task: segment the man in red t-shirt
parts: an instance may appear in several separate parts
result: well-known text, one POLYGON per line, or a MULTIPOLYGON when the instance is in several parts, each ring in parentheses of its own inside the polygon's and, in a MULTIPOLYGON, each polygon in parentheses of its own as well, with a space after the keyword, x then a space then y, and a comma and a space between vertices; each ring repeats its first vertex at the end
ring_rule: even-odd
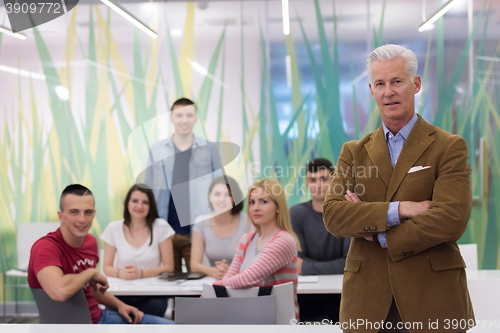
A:
POLYGON ((61 222, 60 228, 40 239, 32 246, 28 271, 28 283, 31 288, 43 289, 52 300, 64 302, 83 287, 93 323, 106 324, 124 324, 128 323, 157 324, 172 324, 173 322, 164 318, 147 315, 135 308, 124 303, 106 291, 109 287, 106 277, 96 270, 96 266, 99 259, 97 242, 94 236, 88 234, 95 214, 94 203, 94 197, 89 189, 79 184, 67 186, 61 196, 58 216, 61 222), (117 310, 117 312, 108 309, 102 310, 98 307, 99 303, 117 310))

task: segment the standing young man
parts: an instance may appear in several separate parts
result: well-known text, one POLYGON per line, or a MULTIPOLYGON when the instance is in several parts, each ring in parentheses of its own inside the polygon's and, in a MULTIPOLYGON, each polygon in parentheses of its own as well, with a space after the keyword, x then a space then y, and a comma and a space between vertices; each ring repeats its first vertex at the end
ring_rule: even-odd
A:
POLYGON ((172 321, 156 316, 145 315, 136 308, 125 304, 106 291, 109 286, 106 277, 95 268, 99 260, 97 242, 94 236, 88 234, 95 215, 94 198, 90 190, 82 185, 74 184, 66 187, 60 198, 60 209, 58 216, 61 222, 60 228, 40 239, 32 246, 28 270, 28 283, 31 288, 43 289, 52 300, 63 302, 83 288, 93 323, 98 324, 125 324, 129 323, 156 324, 172 324, 172 321), (99 303, 117 310, 101 310, 98 305, 99 303))
POLYGON ((164 140, 157 142, 151 146, 152 166, 146 170, 145 183, 151 187, 154 192, 160 218, 166 219, 176 232, 173 239, 174 257, 174 271, 182 271, 181 264, 183 257, 188 271, 190 271, 191 235, 191 225, 198 216, 209 213, 209 207, 207 193, 212 179, 222 175, 220 160, 217 148, 214 144, 194 135, 193 128, 198 120, 196 107, 192 101, 186 98, 181 98, 173 103, 171 110, 170 119, 174 126, 175 130, 172 136, 164 140))
POLYGON ((421 89, 421 78, 416 74, 418 66, 416 55, 410 50, 398 45, 384 45, 374 50, 367 58, 367 69, 370 79, 369 87, 379 109, 382 125, 374 132, 357 141, 344 143, 324 206, 324 219, 327 229, 334 235, 353 238, 346 262, 343 284, 340 323, 344 332, 463 332, 475 325, 472 306, 468 291, 464 262, 456 242, 466 230, 472 204, 472 197, 467 145, 464 139, 429 124, 415 112, 414 97, 421 89), (381 328, 372 324, 382 321, 386 324, 381 328), (359 319, 364 321, 358 325, 348 325, 359 319), (452 322, 462 323, 457 325, 447 325, 452 322))

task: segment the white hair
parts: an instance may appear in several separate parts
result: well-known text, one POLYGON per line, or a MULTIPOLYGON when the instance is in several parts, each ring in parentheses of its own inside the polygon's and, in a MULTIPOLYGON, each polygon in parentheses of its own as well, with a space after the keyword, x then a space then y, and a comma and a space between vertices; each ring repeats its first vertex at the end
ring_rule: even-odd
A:
POLYGON ((398 45, 391 44, 387 44, 377 48, 368 55, 367 60, 367 70, 371 80, 372 76, 371 66, 374 61, 387 61, 392 60, 398 57, 403 57, 405 60, 405 69, 408 75, 413 79, 416 74, 418 67, 418 63, 417 58, 413 51, 402 46, 398 45))

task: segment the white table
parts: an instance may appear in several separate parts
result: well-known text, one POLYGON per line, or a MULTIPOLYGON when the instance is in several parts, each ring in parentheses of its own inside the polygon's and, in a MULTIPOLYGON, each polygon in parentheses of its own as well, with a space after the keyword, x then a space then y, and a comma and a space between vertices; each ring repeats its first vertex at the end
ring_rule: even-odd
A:
MULTIPOLYGON (((213 333, 252 333, 256 332, 263 333, 316 332, 342 332, 338 326, 329 326, 319 325, 313 326, 307 325, 261 325, 257 326, 243 325, 150 325, 146 327, 142 325, 61 325, 46 324, 44 325, 36 324, 0 324, 0 332, 5 333, 51 333, 58 332, 87 333, 90 331, 94 333, 143 333, 146 329, 148 333, 190 333, 194 332, 213 333)), ((476 327, 468 331, 474 333, 499 333, 500 319, 495 321, 499 324, 494 329, 492 324, 490 328, 482 327, 476 327)))
MULTIPOLYGON (((200 295, 202 290, 202 283, 206 283, 210 284, 215 280, 212 278, 204 278, 200 280, 187 281, 182 283, 174 282, 160 281, 156 278, 150 278, 132 281, 127 281, 115 278, 109 278, 110 287, 109 292, 115 295, 125 296, 138 295, 192 296, 200 295)), ((467 270, 468 287, 475 314, 476 320, 490 320, 493 318, 500 318, 500 270, 467 270)), ((324 275, 318 277, 318 282, 308 283, 299 282, 298 289, 298 294, 336 294, 341 293, 342 287, 342 279, 343 275, 324 275)), ((497 332, 500 332, 500 320, 497 327, 497 332)), ((483 327, 487 322, 483 322, 483 327)))
MULTIPOLYGON (((468 287, 476 319, 479 320, 488 320, 494 318, 500 318, 500 270, 485 270, 469 271, 468 269, 467 273, 468 287)), ((497 331, 500 332, 500 320, 497 326, 497 331)))
MULTIPOLYGON (((475 314, 476 320, 490 320, 494 318, 500 318, 500 270, 467 270, 468 287, 475 314)), ((144 279, 131 282, 113 278, 109 278, 110 287, 109 291, 115 295, 154 295, 177 296, 190 296, 200 295, 202 290, 202 283, 210 284, 215 280, 212 278, 207 278, 179 283, 175 282, 159 281, 154 278, 144 279)), ((318 282, 308 283, 303 283, 299 281, 298 290, 298 294, 336 294, 341 293, 342 287, 342 279, 343 275, 324 275, 318 277, 318 282)), ((500 320, 496 331, 500 333, 500 320)), ((483 322, 483 327, 487 322, 483 322)), ((490 322, 490 327, 494 324, 490 322)))
MULTIPOLYGON (((206 277, 198 280, 190 280, 182 282, 175 282, 160 280, 157 278, 149 278, 130 281, 114 278, 107 278, 110 286, 108 291, 113 294, 118 296, 149 295, 182 296, 188 296, 201 295, 203 283, 210 284, 214 282, 213 278, 206 277)), ((341 293, 343 275, 325 275, 317 277, 318 282, 299 282, 297 290, 298 294, 336 294, 341 293)))
MULTIPOLYGON (((212 333, 253 333, 257 332, 262 333, 278 333, 297 332, 297 328, 302 328, 302 326, 288 325, 256 325, 254 326, 246 325, 149 325, 146 327, 142 325, 59 325, 47 324, 43 325, 35 324, 24 325, 16 324, 0 324, 0 332, 5 333, 50 333, 59 332, 86 333, 90 332, 95 333, 143 333, 146 329, 148 333, 191 333, 195 332, 212 333)), ((328 326, 328 332, 343 332, 336 326, 328 326)), ((322 326, 323 333, 326 327, 322 326)))

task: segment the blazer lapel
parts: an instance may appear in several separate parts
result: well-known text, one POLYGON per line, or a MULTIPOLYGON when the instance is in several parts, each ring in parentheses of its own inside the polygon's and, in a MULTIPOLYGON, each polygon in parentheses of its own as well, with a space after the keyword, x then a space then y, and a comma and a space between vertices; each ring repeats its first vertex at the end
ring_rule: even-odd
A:
POLYGON ((386 185, 389 186, 391 178, 392 172, 393 172, 388 148, 384 135, 383 127, 381 126, 373 133, 369 142, 365 144, 365 148, 371 161, 378 169, 377 171, 380 176, 386 185))
POLYGON ((430 136, 434 131, 433 127, 424 120, 418 115, 419 118, 409 135, 407 140, 404 145, 393 172, 392 175, 387 193, 386 201, 390 201, 406 176, 411 167, 413 167, 417 161, 432 143, 435 140, 430 136))

